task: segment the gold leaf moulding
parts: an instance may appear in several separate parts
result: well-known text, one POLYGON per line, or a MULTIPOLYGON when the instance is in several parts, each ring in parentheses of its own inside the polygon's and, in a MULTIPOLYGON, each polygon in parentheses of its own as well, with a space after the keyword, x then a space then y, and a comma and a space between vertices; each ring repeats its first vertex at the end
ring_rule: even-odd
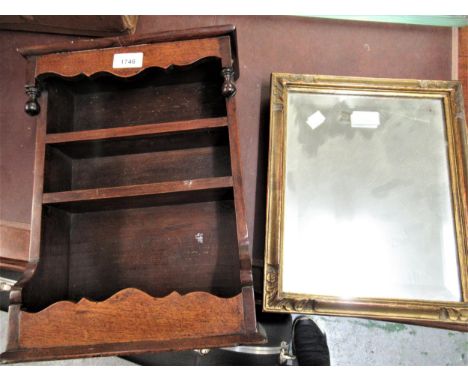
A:
POLYGON ((440 309, 439 318, 442 320, 460 322, 468 323, 468 309, 447 307, 448 308, 442 308, 440 309))

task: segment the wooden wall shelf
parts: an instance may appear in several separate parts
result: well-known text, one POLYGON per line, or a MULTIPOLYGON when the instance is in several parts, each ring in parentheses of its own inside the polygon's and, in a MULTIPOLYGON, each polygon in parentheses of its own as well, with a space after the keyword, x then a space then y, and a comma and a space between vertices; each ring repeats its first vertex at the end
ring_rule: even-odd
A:
POLYGON ((224 346, 265 341, 257 332, 251 266, 243 200, 235 108, 235 70, 238 66, 234 27, 228 26, 128 38, 115 47, 113 38, 82 42, 74 48, 61 46, 38 47, 22 50, 30 65, 31 78, 27 88, 28 100, 26 111, 37 116, 35 175, 29 261, 22 277, 10 293, 8 350, 0 356, 3 362, 12 362, 224 346), (140 68, 114 68, 114 54, 141 52, 144 58, 140 68))

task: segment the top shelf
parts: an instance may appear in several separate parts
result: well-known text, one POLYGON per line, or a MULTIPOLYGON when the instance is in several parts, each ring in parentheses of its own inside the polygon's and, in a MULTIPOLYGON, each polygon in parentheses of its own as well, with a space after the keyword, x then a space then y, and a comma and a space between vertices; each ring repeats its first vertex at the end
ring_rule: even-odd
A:
POLYGON ((222 68, 219 60, 210 58, 183 68, 176 67, 167 69, 149 68, 130 78, 120 78, 104 73, 91 77, 79 77, 73 80, 50 75, 42 80, 47 96, 47 133, 56 134, 116 128, 126 126, 137 126, 191 120, 207 119, 223 117, 227 115, 225 98, 222 94, 223 79, 220 73, 222 68))
POLYGON ((45 144, 67 143, 117 138, 134 136, 138 136, 159 134, 197 130, 223 127, 228 125, 227 117, 218 117, 216 118, 209 118, 172 122, 119 127, 103 129, 78 131, 63 133, 46 134, 45 144))

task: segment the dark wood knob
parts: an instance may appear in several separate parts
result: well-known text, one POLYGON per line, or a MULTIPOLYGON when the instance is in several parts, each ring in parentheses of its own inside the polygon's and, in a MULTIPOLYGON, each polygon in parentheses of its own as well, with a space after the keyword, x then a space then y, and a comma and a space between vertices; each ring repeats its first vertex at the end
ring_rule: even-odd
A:
POLYGON ((226 97, 230 97, 234 95, 235 95, 237 89, 236 88, 234 81, 234 71, 232 67, 227 67, 222 69, 221 74, 224 78, 224 81, 222 87, 222 95, 226 97))
POLYGON ((24 109, 27 114, 31 116, 35 116, 39 114, 41 109, 39 104, 36 99, 40 96, 40 90, 37 86, 33 85, 26 85, 25 87, 25 91, 29 98, 25 105, 24 109))

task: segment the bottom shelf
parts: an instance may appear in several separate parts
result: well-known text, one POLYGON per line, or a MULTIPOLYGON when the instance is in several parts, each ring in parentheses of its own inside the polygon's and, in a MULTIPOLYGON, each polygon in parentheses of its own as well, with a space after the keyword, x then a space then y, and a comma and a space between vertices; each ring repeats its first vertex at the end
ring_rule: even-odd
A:
POLYGON ((105 344, 89 346, 32 349, 14 350, 7 351, 0 355, 0 362, 6 364, 10 363, 25 362, 44 361, 106 356, 122 356, 157 352, 178 351, 198 349, 228 347, 241 345, 258 344, 263 344, 267 342, 264 337, 257 333, 203 337, 194 339, 186 339, 167 341, 151 341, 131 343, 105 344))
POLYGON ((103 302, 94 302, 83 298, 78 302, 60 301, 37 313, 22 312, 16 305, 10 311, 10 323, 17 319, 17 324, 10 328, 10 341, 6 352, 1 355, 1 362, 11 362, 112 355, 226 346, 231 346, 241 343, 262 343, 265 339, 245 323, 244 298, 250 293, 242 293, 230 298, 220 298, 204 292, 193 292, 183 296, 175 292, 163 298, 155 298, 135 288, 129 288, 118 292, 103 302))

